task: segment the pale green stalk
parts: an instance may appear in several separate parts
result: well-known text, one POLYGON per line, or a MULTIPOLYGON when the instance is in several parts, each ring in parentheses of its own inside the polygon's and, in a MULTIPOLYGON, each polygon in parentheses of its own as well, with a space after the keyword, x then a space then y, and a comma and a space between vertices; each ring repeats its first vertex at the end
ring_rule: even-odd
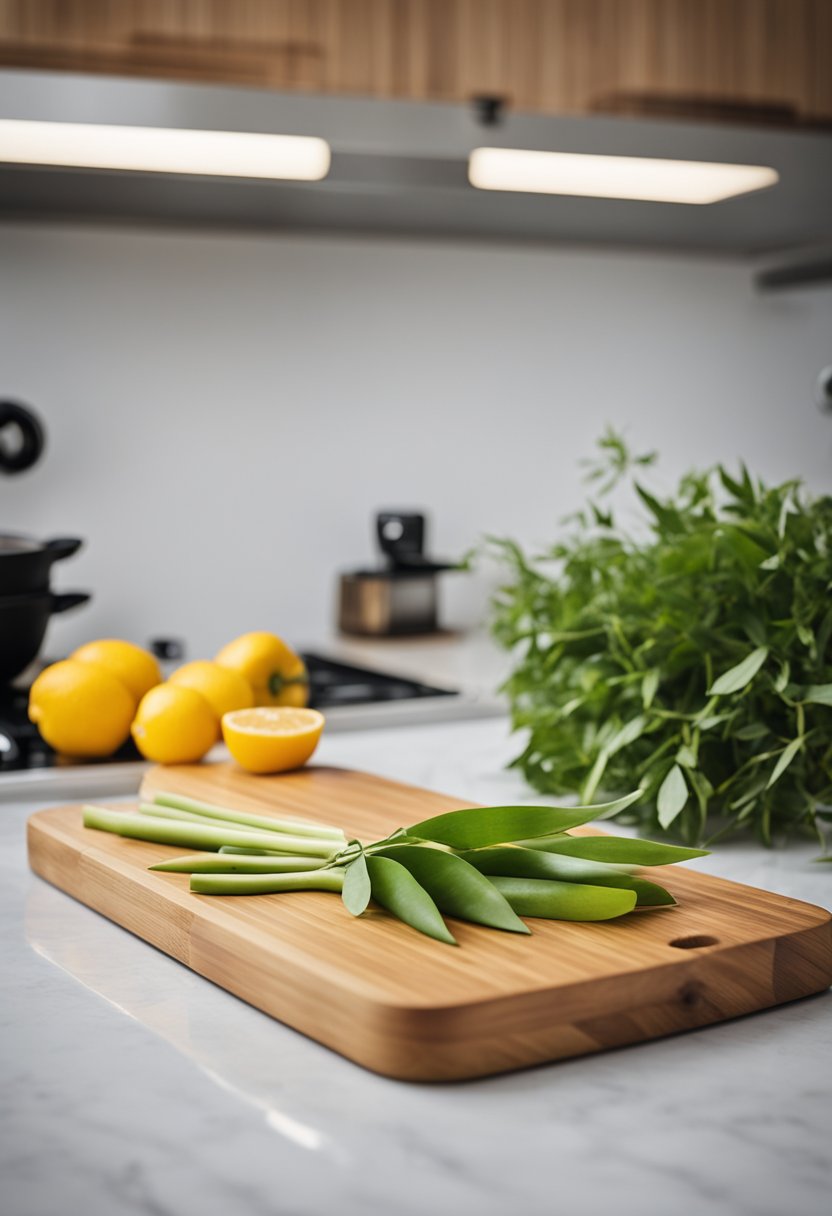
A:
MULTIPOLYGON (((84 806, 83 811, 84 826, 152 842, 212 851, 216 851, 223 845, 237 845, 250 848, 258 846, 268 849, 275 849, 275 833, 261 833, 232 828, 224 824, 211 827, 201 824, 175 820, 155 819, 148 816, 108 810, 93 806, 84 806)), ((328 859, 339 851, 338 841, 280 835, 280 848, 282 852, 308 856, 313 855, 328 859)))
POLYGON ((278 848, 264 849, 259 847, 255 848, 247 848, 240 846, 225 845, 218 850, 222 854, 245 855, 254 855, 259 856, 270 855, 274 856, 281 855, 278 848))
MULTIPOLYGON (((142 802, 137 809, 139 814, 161 819, 176 820, 202 824, 216 830, 220 825, 220 821, 191 812, 181 810, 166 806, 158 806, 154 804, 142 802)), ((233 829, 240 831, 257 832, 257 828, 234 824, 233 829)))
POLYGON ((311 872, 299 873, 246 874, 193 873, 190 882, 190 890, 195 893, 213 895, 244 895, 267 894, 301 890, 316 890, 339 892, 343 889, 344 875, 343 869, 327 869, 311 872))
POLYGON ((153 794, 153 802, 158 805, 166 806, 212 819, 223 820, 233 824, 253 826, 259 829, 285 833, 298 836, 310 836, 320 839, 344 840, 343 830, 327 825, 321 825, 302 821, 288 820, 247 812, 238 811, 171 793, 159 791, 153 794))
POLYGON ((290 873, 317 870, 326 864, 325 859, 293 855, 284 857, 260 855, 239 855, 233 856, 223 852, 192 854, 161 862, 149 867, 149 870, 179 873, 290 873))

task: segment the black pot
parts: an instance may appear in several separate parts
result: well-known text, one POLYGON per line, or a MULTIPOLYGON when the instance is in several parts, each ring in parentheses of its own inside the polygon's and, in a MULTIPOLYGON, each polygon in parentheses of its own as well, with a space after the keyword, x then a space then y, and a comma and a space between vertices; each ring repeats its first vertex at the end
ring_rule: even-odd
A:
POLYGON ((80 539, 64 537, 56 538, 42 542, 29 536, 13 534, 0 534, 0 598, 7 596, 45 593, 49 587, 51 568, 54 562, 65 559, 76 553, 83 543, 80 539))
POLYGON ((59 594, 47 591, 32 595, 0 596, 0 683, 9 682, 22 672, 38 655, 51 615, 60 613, 90 601, 90 593, 73 592, 59 594))

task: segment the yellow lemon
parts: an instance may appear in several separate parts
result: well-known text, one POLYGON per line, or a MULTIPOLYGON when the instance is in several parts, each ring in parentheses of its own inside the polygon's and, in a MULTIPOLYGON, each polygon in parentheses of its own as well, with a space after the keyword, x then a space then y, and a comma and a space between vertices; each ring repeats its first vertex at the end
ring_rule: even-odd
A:
POLYGON ((136 745, 144 757, 156 763, 165 764, 193 763, 199 761, 217 740, 217 717, 206 698, 189 687, 166 683, 151 689, 140 702, 131 730, 136 745))
POLYGON ((313 709, 282 707, 257 707, 225 714, 222 719, 222 734, 229 751, 238 764, 249 772, 261 774, 279 772, 300 767, 308 761, 317 747, 324 724, 324 716, 313 709))
POLYGON ((162 682, 162 673, 156 660, 149 652, 130 642, 116 639, 102 639, 87 644, 79 648, 70 655, 69 659, 100 664, 129 688, 136 705, 148 690, 162 682))
POLYGON ((219 721, 225 713, 253 706, 254 700, 251 687, 247 680, 235 670, 222 667, 216 663, 201 660, 186 664, 173 672, 168 681, 176 685, 190 688, 198 692, 209 702, 217 717, 217 733, 219 736, 219 721))
POLYGON ((306 706, 308 698, 308 677, 302 660, 277 636, 268 632, 253 632, 242 635, 221 649, 215 657, 215 662, 242 675, 252 687, 255 706, 306 706))
POLYGON ((57 751, 77 757, 101 757, 109 755, 128 739, 136 702, 128 688, 107 669, 98 664, 69 659, 48 666, 36 679, 30 689, 29 716, 47 743, 57 751))

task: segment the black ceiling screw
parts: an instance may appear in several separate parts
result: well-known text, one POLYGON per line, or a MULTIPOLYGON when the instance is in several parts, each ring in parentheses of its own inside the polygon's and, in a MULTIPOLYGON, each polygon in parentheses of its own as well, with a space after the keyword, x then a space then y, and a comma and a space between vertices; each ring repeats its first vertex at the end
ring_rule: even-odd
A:
POLYGON ((472 98, 472 103, 476 119, 481 125, 489 127, 499 125, 503 120, 507 106, 506 98, 492 95, 480 95, 472 98))

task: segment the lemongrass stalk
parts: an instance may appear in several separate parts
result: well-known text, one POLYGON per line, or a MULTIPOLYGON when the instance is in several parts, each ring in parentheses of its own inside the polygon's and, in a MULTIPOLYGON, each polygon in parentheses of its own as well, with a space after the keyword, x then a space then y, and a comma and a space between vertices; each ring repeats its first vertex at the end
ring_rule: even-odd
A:
POLYGON ((301 821, 283 819, 247 812, 239 811, 164 791, 156 791, 153 796, 153 802, 158 805, 168 806, 182 811, 191 812, 208 818, 222 820, 240 825, 247 825, 266 830, 301 836, 306 835, 322 839, 330 838, 340 840, 344 838, 343 830, 331 826, 301 821))
POLYGON ((311 871, 322 867, 327 864, 324 859, 294 855, 284 857, 261 855, 247 855, 230 856, 226 852, 192 854, 157 863, 148 868, 153 871, 181 873, 276 873, 311 871))
MULTIPOLYGON (((93 806, 83 806, 83 826, 156 843, 214 851, 227 844, 275 849, 275 837, 273 833, 259 833, 232 828, 222 823, 213 828, 201 824, 175 820, 157 819, 138 814, 113 811, 93 806)), ((280 835, 280 848, 282 852, 329 859, 339 851, 338 841, 280 835)))
POLYGON ((299 873, 248 874, 192 873, 189 890, 198 894, 217 895, 245 895, 268 894, 301 890, 318 890, 342 892, 344 877, 344 869, 323 869, 318 871, 299 873))
POLYGON ((222 854, 245 855, 267 856, 281 856, 280 850, 275 848, 267 849, 257 847, 255 848, 230 845, 225 845, 218 850, 222 854))
MULTIPOLYGON (((217 829, 220 825, 220 821, 188 811, 181 810, 166 806, 159 806, 155 804, 142 802, 138 805, 137 813, 161 819, 176 820, 202 824, 217 829)), ((234 824, 233 829, 239 831, 258 832, 257 828, 234 824)))

